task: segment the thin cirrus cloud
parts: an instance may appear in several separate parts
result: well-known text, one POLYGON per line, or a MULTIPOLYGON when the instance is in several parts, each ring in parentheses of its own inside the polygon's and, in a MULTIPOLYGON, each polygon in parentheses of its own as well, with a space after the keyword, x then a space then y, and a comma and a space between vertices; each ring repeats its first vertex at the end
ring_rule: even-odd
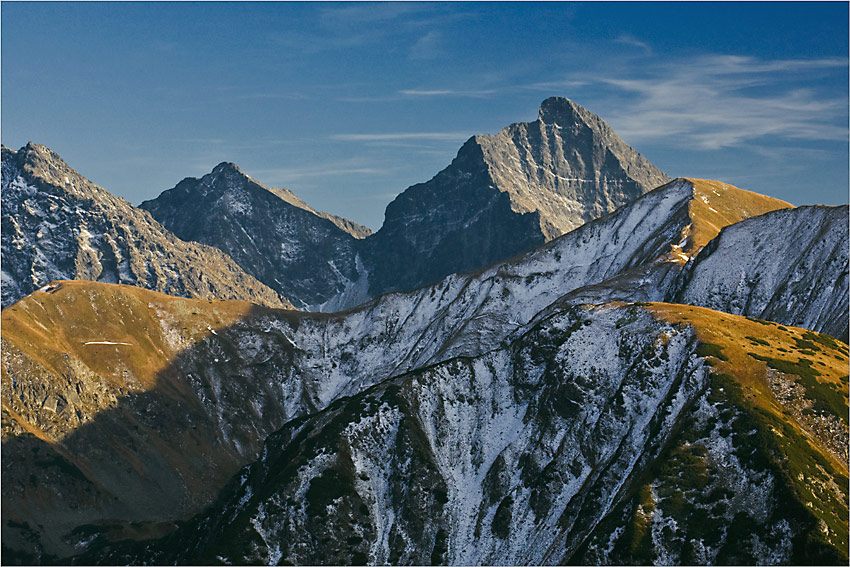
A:
POLYGON ((636 47, 642 50, 647 54, 651 54, 653 51, 650 45, 632 36, 627 34, 623 34, 613 40, 616 43, 621 44, 632 47, 636 47))
POLYGON ((404 89, 397 92, 402 95, 412 97, 431 97, 444 96, 459 97, 482 98, 497 93, 498 89, 466 90, 444 89, 404 89))
POLYGON ((374 142, 393 141, 416 140, 447 141, 462 141, 470 138, 470 133, 466 132, 397 132, 395 133, 364 133, 336 134, 331 136, 330 139, 338 141, 365 142, 374 142))
POLYGON ((677 137, 698 148, 708 150, 742 146, 768 136, 789 140, 834 141, 848 139, 846 98, 826 97, 814 89, 808 79, 831 73, 846 72, 848 60, 839 58, 765 61, 750 57, 719 55, 708 55, 685 61, 656 67, 651 74, 622 78, 611 75, 582 76, 582 81, 592 88, 602 86, 620 100, 606 118, 623 138, 638 141, 677 137))
POLYGON ((409 55, 410 59, 417 60, 425 60, 436 59, 444 54, 442 47, 442 35, 439 31, 431 30, 426 33, 417 40, 410 49, 409 55))
POLYGON ((319 163, 299 167, 285 168, 270 168, 253 170, 253 174, 266 179, 282 180, 271 182, 276 185, 281 182, 285 185, 292 181, 313 178, 320 178, 330 176, 361 175, 372 176, 379 176, 391 174, 394 170, 390 168, 365 167, 354 165, 350 162, 345 161, 331 164, 319 163))

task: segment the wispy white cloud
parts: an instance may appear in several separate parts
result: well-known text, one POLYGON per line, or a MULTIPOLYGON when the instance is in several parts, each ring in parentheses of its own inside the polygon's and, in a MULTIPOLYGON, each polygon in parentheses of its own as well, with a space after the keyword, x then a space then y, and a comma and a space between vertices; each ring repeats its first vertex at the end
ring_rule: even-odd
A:
POLYGON ((414 96, 437 96, 454 95, 457 91, 449 90, 427 90, 408 89, 399 91, 400 94, 414 96))
POLYGON ((257 91, 236 95, 232 98, 235 100, 304 100, 308 98, 304 93, 292 92, 266 91, 257 91))
POLYGON ((462 141, 469 138, 471 134, 467 132, 401 132, 399 133, 366 133, 336 134, 331 136, 331 140, 346 141, 364 142, 379 141, 414 140, 462 141))
POLYGON ((405 89, 398 92, 402 95, 416 97, 434 97, 441 96, 464 97, 479 98, 488 96, 497 93, 499 89, 466 90, 444 89, 405 89))
POLYGON ((442 46, 442 34, 436 30, 430 30, 419 38, 410 48, 409 57, 414 60, 429 60, 438 58, 444 54, 442 46))
POLYGON ((811 88, 802 86, 809 75, 847 69, 847 59, 777 60, 767 61, 749 57, 726 55, 706 55, 688 60, 652 66, 650 71, 620 76, 609 74, 584 74, 579 79, 591 87, 604 87, 617 101, 611 112, 605 114, 606 119, 625 140, 634 141, 679 137, 683 142, 702 149, 716 149, 741 146, 751 141, 768 137, 803 140, 847 140, 847 97, 825 96, 811 88))
POLYGON ((538 82, 522 85, 516 88, 520 89, 553 92, 575 89, 581 87, 588 86, 589 82, 585 80, 561 80, 557 81, 550 81, 538 82))
POLYGON ((467 19, 471 16, 455 6, 446 6, 439 3, 409 2, 352 2, 341 4, 328 4, 319 9, 314 26, 301 26, 283 29, 267 36, 267 40, 274 45, 286 48, 281 54, 293 57, 301 55, 379 44, 391 38, 409 45, 410 37, 417 37, 408 53, 412 58, 429 59, 441 54, 442 27, 467 19))
POLYGON ((415 21, 417 16, 428 12, 428 6, 423 4, 402 2, 395 2, 387 3, 382 2, 365 4, 359 3, 350 3, 342 5, 325 5, 320 12, 320 23, 327 27, 347 27, 390 23, 402 19, 415 21))
POLYGON ((623 34, 614 39, 614 42, 631 47, 640 49, 645 54, 651 54, 653 51, 651 47, 648 43, 639 40, 633 36, 627 34, 623 34))

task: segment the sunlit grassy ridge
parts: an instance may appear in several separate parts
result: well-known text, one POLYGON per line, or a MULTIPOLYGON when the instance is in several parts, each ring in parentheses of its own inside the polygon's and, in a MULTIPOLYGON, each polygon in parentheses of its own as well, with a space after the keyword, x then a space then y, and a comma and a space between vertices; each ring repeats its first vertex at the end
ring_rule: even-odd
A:
MULTIPOLYGON (((178 394, 186 385, 184 381, 171 378, 166 371, 179 352, 199 342, 216 330, 228 326, 246 315, 255 306, 248 302, 189 299, 174 297, 132 286, 76 281, 62 281, 49 291, 38 291, 2 311, 4 358, 13 357, 20 351, 52 376, 61 377, 70 363, 82 375, 95 379, 117 396, 160 388, 178 394), (180 324, 167 326, 183 329, 177 335, 160 322, 166 319, 180 324)), ((2 366, 2 382, 5 392, 13 390, 7 363, 2 366)), ((3 396, 2 407, 12 415, 18 415, 10 396, 3 396)), ((45 440, 50 440, 54 435, 30 431, 45 440)), ((77 408, 94 413, 104 408, 77 408)), ((55 419, 55 423, 65 423, 70 431, 70 423, 55 419)))
MULTIPOLYGON (((701 343, 697 352, 708 359, 713 371, 708 394, 729 424, 738 457, 754 469, 772 470, 778 477, 777 493, 784 498, 790 516, 803 525, 809 525, 804 546, 812 550, 823 544, 836 550, 840 561, 846 560, 848 543, 848 465, 846 458, 848 395, 848 346, 828 336, 802 329, 691 306, 655 303, 646 308, 660 318, 673 323, 692 325, 701 343), (795 402, 779 400, 771 386, 796 383, 798 394, 795 402), (839 433, 833 437, 827 433, 830 429, 839 433), (819 425, 829 419, 826 428, 819 425)), ((679 479, 683 470, 698 473, 693 479, 694 487, 705 486, 699 477, 708 472, 705 461, 700 454, 700 445, 691 445, 694 439, 686 440, 672 449, 659 474, 671 473, 679 479)), ((687 489, 688 481, 676 490, 687 489)), ((832 563, 828 553, 822 559, 832 563)))
POLYGON ((4 545, 34 554, 22 562, 31 563, 44 552, 63 557, 75 552, 72 530, 107 519, 115 521, 109 526, 96 528, 112 538, 154 538, 174 529, 173 519, 190 516, 209 504, 236 471, 254 457, 265 435, 281 427, 286 416, 277 402, 287 397, 263 388, 265 374, 288 369, 288 344, 275 335, 267 337, 271 355, 259 369, 244 363, 228 334, 247 319, 272 312, 284 318, 295 312, 268 309, 246 302, 178 298, 132 286, 62 280, 30 295, 2 311, 2 418, 4 481, 4 545))
MULTIPOLYGON (((848 403, 848 346, 828 336, 803 329, 687 305, 653 303, 647 309, 669 322, 692 324, 702 344, 699 353, 711 357, 715 373, 732 375, 741 386, 745 397, 752 404, 779 416, 788 410, 777 399, 769 387, 770 374, 768 369, 772 368, 793 377, 807 388, 807 396, 824 411, 831 413, 846 423, 848 403)), ((847 470, 847 463, 836 459, 836 464, 847 470)))
POLYGON ((786 208, 793 208, 792 204, 770 197, 741 189, 718 181, 690 178, 685 179, 694 186, 694 197, 689 204, 689 212, 692 219, 688 241, 682 250, 687 254, 693 253, 717 236, 722 228, 751 217, 756 216, 775 210, 786 208))

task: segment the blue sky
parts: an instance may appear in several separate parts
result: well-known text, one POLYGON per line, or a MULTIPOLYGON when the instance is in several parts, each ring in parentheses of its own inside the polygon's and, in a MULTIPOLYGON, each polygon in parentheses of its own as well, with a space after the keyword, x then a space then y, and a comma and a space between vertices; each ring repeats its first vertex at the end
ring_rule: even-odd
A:
POLYGON ((187 176, 202 176, 222 161, 232 161, 263 184, 290 188, 313 206, 378 229, 387 203, 407 186, 428 180, 448 163, 470 135, 496 132, 512 122, 536 120, 538 104, 547 96, 567 96, 604 118, 627 142, 670 175, 712 178, 799 204, 848 202, 848 3, 842 3, 344 3, 26 3, 2 1, 2 143, 16 149, 30 140, 50 146, 83 175, 135 204, 155 196, 187 176))

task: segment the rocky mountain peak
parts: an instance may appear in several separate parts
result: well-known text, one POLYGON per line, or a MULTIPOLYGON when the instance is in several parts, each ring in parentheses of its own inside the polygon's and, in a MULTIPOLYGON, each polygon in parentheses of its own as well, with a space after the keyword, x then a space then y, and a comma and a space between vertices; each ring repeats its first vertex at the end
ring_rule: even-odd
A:
POLYGON ((3 147, 3 185, 6 190, 10 182, 19 175, 26 176, 34 189, 47 192, 56 196, 70 195, 75 199, 88 199, 111 204, 119 202, 126 203, 123 199, 115 197, 80 174, 66 163, 56 152, 46 146, 31 141, 16 151, 3 147))
POLYGON ((669 177, 620 139, 602 119, 566 98, 551 97, 541 103, 538 121, 510 125, 494 135, 476 135, 464 144, 451 164, 429 181, 410 187, 387 206, 384 224, 371 241, 366 260, 371 296, 388 291, 414 288, 454 272, 472 270, 500 261, 553 239, 609 212, 670 181, 669 177))
POLYGON ((563 126, 570 124, 577 120, 583 120, 585 115, 589 114, 586 110, 571 100, 563 97, 550 97, 542 102, 539 111, 538 120, 546 124, 556 124, 563 126))
POLYGON ((247 274, 220 250, 195 243, 182 241, 143 211, 95 184, 70 167, 54 152, 45 146, 30 142, 18 151, 3 149, 2 180, 2 248, 3 270, 2 305, 7 306, 51 281, 78 279, 135 285, 171 294, 209 299, 243 299, 273 306, 292 306, 282 296, 247 274))
POLYGON ((290 298, 300 308, 316 309, 359 279, 357 254, 354 248, 356 239, 365 237, 370 231, 347 220, 314 210, 289 191, 266 187, 246 174, 235 163, 223 162, 201 178, 186 178, 173 188, 165 191, 155 199, 141 203, 139 207, 150 212, 153 217, 181 238, 217 247, 234 259, 244 270, 265 284, 290 298))
POLYGON ((26 164, 34 168, 40 168, 43 170, 72 170, 58 154, 46 146, 30 141, 17 152, 22 164, 26 164))
POLYGON ((224 175, 240 175, 248 177, 241 169, 236 163, 230 162, 221 162, 213 168, 211 173, 215 176, 224 175))

